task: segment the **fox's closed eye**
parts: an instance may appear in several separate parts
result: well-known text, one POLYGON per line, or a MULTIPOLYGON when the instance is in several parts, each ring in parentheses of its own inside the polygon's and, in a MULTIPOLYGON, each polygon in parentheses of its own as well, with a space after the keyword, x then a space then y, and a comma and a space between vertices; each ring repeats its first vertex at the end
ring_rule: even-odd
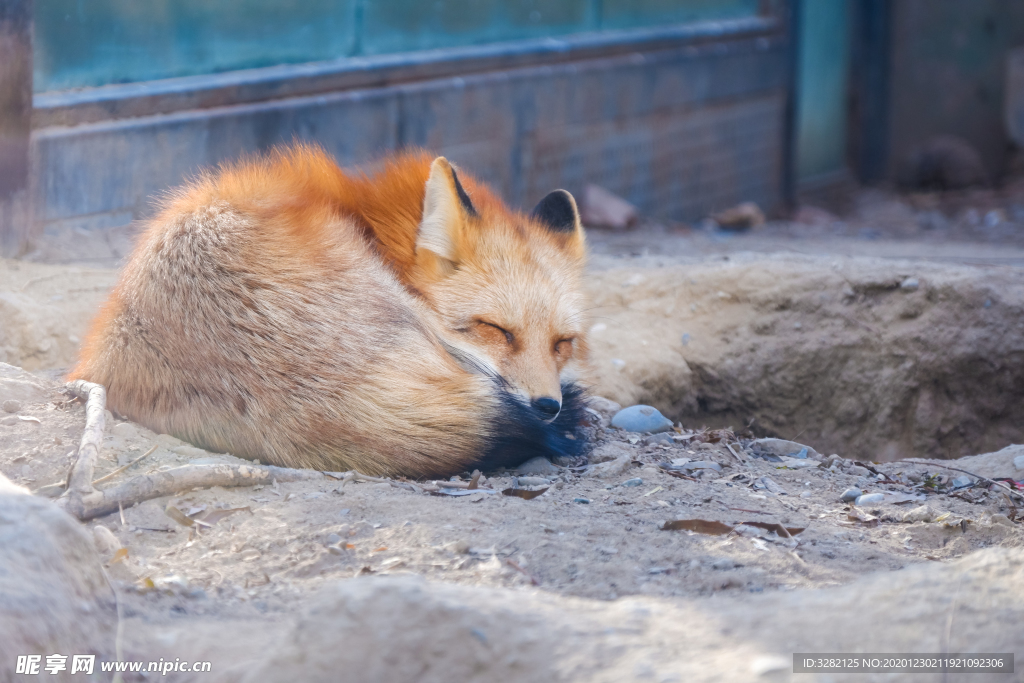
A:
POLYGON ((513 334, 496 324, 484 321, 479 321, 478 325, 485 328, 499 332, 503 335, 508 344, 513 344, 515 339, 513 334))

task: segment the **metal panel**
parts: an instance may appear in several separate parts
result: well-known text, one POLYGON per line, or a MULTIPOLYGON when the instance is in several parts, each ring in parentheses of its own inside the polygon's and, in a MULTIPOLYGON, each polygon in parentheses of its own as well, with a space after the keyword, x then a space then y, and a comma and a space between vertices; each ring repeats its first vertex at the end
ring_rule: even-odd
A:
POLYGON ((841 171, 846 168, 847 92, 850 48, 849 37, 849 11, 846 0, 803 0, 800 4, 800 50, 798 83, 799 101, 797 115, 797 172, 799 180, 804 181, 841 171))
POLYGON ((755 200, 768 210, 780 202, 786 87, 786 43, 782 38, 762 36, 564 63, 429 80, 423 82, 77 126, 40 128, 35 135, 35 160, 40 176, 37 198, 42 223, 54 227, 80 216, 96 223, 129 213, 137 217, 146 215, 148 198, 207 166, 296 138, 322 142, 345 165, 368 161, 387 150, 406 145, 423 146, 443 154, 489 181, 513 204, 527 208, 555 186, 575 191, 594 181, 634 201, 643 211, 667 218, 691 220, 738 201, 755 200))
POLYGON ((32 0, 10 0, 0 3, 0 254, 16 255, 22 251, 29 236, 31 225, 29 193, 29 155, 32 103, 31 83, 32 63, 32 0))
POLYGON ((300 3, 263 0, 48 0, 36 4, 35 88, 37 92, 167 78, 278 64, 330 59, 353 54, 356 46, 356 0, 304 0, 300 3))

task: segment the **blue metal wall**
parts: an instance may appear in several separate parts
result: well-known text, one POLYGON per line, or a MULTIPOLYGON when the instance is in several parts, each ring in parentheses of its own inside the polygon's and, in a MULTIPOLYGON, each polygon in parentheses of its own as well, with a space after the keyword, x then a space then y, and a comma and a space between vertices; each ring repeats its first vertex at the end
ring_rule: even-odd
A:
POLYGON ((759 0, 87 0, 40 0, 35 3, 35 60, 34 89, 38 92, 177 77, 265 66, 571 34, 581 32, 653 26, 704 19, 721 19, 757 14, 759 0))
POLYGON ((799 45, 796 168, 798 181, 805 182, 827 178, 843 172, 846 166, 847 100, 850 46, 849 8, 846 0, 803 0, 799 4, 800 41, 799 45))

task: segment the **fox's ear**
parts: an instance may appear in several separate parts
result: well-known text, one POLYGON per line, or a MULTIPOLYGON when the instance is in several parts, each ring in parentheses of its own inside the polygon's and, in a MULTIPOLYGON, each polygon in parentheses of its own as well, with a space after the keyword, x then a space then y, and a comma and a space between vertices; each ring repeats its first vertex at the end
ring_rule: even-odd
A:
POLYGON ((426 183, 423 213, 417 236, 416 249, 429 251, 453 265, 458 263, 458 244, 465 228, 466 220, 478 215, 468 195, 462 186, 455 170, 444 157, 438 157, 432 162, 429 177, 426 183))
POLYGON ((541 200, 531 213, 531 217, 552 231, 558 233, 570 234, 579 232, 581 228, 581 221, 575 200, 570 193, 564 190, 555 190, 541 200))

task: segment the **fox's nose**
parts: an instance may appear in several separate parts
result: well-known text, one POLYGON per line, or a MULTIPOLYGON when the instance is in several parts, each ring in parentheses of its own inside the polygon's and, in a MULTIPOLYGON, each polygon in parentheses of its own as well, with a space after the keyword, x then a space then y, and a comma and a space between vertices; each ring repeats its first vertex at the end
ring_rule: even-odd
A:
POLYGON ((541 414, 542 419, 549 420, 557 416, 560 410, 560 402, 550 397, 543 397, 532 400, 532 406, 541 414))

